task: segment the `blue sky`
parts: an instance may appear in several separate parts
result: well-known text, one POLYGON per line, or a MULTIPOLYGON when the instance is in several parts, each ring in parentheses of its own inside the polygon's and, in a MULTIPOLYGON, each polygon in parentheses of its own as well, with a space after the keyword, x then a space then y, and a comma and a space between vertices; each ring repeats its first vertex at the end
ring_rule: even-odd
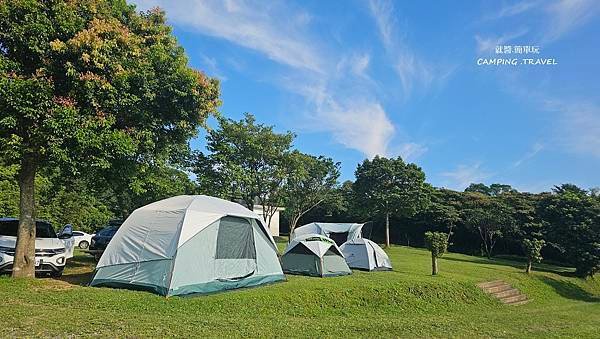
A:
MULTIPOLYGON (((279 131, 290 130, 298 135, 294 145, 303 152, 326 155, 342 163, 342 180, 351 179, 358 163, 375 155, 400 156, 421 166, 432 184, 462 190, 471 182, 508 183, 521 190, 536 192, 549 190, 553 185, 568 182, 588 188, 600 185, 600 2, 592 0, 452 1, 389 1, 385 0, 343 1, 225 1, 198 0, 180 1, 136 0, 139 10, 157 6, 164 9, 177 37, 189 56, 191 65, 221 80, 222 115, 239 120, 245 111, 253 113, 260 122, 274 126, 279 131), (554 58, 557 65, 477 65, 479 58, 554 58), (539 46, 539 54, 496 54, 496 46, 539 46)), ((204 148, 202 134, 192 145, 197 148, 204 148)))

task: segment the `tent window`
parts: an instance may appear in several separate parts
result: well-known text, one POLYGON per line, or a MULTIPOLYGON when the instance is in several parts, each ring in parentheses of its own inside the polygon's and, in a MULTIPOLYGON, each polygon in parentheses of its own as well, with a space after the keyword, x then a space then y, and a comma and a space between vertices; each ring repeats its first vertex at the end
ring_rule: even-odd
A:
POLYGON ((253 229, 248 220, 237 217, 223 217, 220 221, 217 238, 216 255, 216 259, 256 259, 256 253, 254 241, 253 229))
POLYGON ((339 246, 340 246, 347 241, 348 237, 348 232, 332 232, 329 234, 329 238, 330 238, 339 246))

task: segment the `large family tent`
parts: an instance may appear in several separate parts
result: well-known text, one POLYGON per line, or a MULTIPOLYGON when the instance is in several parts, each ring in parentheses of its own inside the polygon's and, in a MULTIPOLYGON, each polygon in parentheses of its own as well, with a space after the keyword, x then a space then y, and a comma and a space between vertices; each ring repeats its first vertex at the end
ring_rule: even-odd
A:
POLYGON ((308 234, 319 234, 334 240, 338 247, 347 241, 363 237, 361 235, 363 224, 355 223, 332 223, 314 222, 299 227, 294 230, 292 237, 293 238, 308 234))
POLYGON ((285 280, 277 255, 276 246, 272 237, 258 215, 238 204, 209 196, 176 196, 147 205, 134 211, 121 226, 107 247, 98 264, 91 286, 106 286, 148 290, 167 296, 214 292, 285 280))
POLYGON ((293 239, 286 248, 281 259, 283 269, 285 273, 325 277, 351 274, 351 271, 346 262, 339 248, 334 241, 324 236, 317 234, 306 234, 293 239))
POLYGON ((368 239, 361 238, 349 241, 343 244, 340 248, 345 258, 347 263, 350 268, 373 271, 371 270, 391 270, 392 267, 390 259, 380 246, 368 239))

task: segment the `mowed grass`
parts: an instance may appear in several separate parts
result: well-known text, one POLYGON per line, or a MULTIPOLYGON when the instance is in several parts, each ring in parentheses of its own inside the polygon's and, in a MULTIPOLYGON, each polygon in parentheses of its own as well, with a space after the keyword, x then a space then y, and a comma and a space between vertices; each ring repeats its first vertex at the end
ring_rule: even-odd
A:
POLYGON ((592 280, 583 280, 569 276, 569 269, 545 265, 537 266, 540 270, 529 276, 522 272, 522 263, 505 260, 490 260, 458 254, 447 254, 440 262, 441 275, 434 277, 430 275, 430 254, 424 250, 404 247, 393 247, 387 250, 394 266, 393 272, 355 272, 350 276, 331 278, 314 278, 289 275, 286 282, 204 296, 164 298, 147 292, 85 287, 91 276, 94 260, 79 252, 70 263, 62 279, 13 280, 6 277, 0 278, 0 318, 2 322, 1 336, 68 336, 139 337, 190 336, 221 337, 225 336, 266 337, 351 337, 600 337, 600 282, 592 280), (500 278, 523 291, 533 301, 521 306, 505 306, 478 289, 476 283, 500 278))

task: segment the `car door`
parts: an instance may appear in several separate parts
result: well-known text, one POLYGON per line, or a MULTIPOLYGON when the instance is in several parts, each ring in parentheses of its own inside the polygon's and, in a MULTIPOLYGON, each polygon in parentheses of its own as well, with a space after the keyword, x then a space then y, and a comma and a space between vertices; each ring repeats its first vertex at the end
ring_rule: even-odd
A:
POLYGON ((58 237, 63 243, 66 249, 65 256, 67 259, 72 258, 74 254, 75 240, 74 236, 73 235, 73 230, 72 225, 68 224, 61 229, 61 230, 58 235, 58 237))

